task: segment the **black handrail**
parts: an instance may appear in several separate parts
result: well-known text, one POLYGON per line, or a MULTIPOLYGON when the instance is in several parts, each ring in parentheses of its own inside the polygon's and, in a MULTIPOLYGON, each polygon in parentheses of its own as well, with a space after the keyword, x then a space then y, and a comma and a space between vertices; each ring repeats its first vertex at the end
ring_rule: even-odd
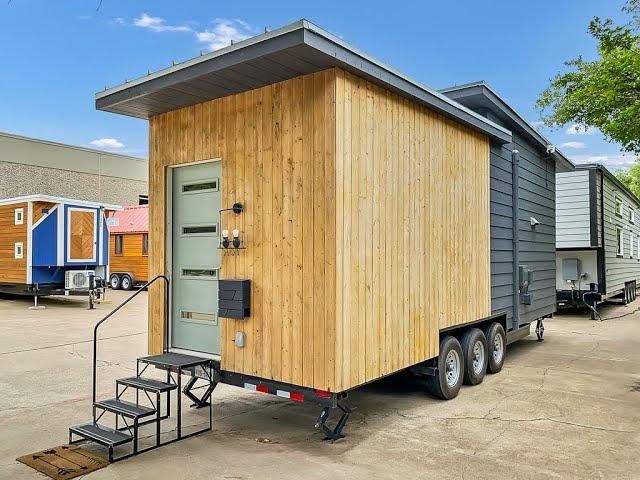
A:
MULTIPOLYGON (((93 339, 93 368, 92 389, 93 387, 92 396, 94 405, 96 401, 96 394, 97 384, 96 380, 97 376, 97 332, 99 326, 133 299, 142 291, 159 279, 163 279, 165 282, 165 325, 167 324, 168 309, 169 301, 169 279, 164 275, 158 275, 139 288, 135 293, 114 309, 97 323, 94 328, 93 339)), ((94 408, 94 422, 95 420, 95 406, 94 408)), ((169 333, 165 331, 165 337, 169 333)))

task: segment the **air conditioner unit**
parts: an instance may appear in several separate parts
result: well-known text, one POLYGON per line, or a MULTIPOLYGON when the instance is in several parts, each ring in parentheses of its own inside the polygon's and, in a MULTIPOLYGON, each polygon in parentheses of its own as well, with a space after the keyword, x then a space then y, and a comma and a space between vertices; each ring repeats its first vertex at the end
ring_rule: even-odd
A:
POLYGON ((95 272, 92 270, 69 270, 65 272, 65 290, 69 290, 90 289, 90 283, 89 276, 95 276, 95 272))

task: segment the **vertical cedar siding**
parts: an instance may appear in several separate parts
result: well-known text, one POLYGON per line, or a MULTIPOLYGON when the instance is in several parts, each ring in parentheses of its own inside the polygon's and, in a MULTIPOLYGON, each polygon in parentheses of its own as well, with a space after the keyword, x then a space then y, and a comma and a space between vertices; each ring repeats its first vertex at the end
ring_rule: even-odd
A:
MULTIPOLYGON (((483 135, 339 69, 331 69, 152 117, 150 124, 150 276, 165 272, 165 226, 166 166, 222 158, 222 206, 242 202, 246 208, 233 222, 242 230, 247 248, 237 256, 223 256, 222 278, 248 278, 252 280, 252 316, 241 321, 221 319, 222 368, 299 385, 335 391, 345 390, 437 355, 439 329, 489 316, 490 310, 489 231, 489 141, 483 135), (246 332, 246 346, 238 349, 233 342, 236 331, 246 332)), ((156 284, 150 295, 149 352, 161 352, 163 339, 162 286, 156 284)))

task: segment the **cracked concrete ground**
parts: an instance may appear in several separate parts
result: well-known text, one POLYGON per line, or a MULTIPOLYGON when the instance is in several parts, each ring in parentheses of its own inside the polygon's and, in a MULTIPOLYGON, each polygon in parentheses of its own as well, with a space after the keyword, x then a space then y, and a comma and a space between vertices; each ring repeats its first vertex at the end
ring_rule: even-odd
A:
MULTIPOLYGON (((628 316, 602 323, 589 321, 585 315, 560 315, 546 322, 545 342, 539 343, 530 337, 510 346, 504 370, 475 387, 464 387, 457 398, 446 403, 429 397, 412 377, 397 375, 359 390, 352 395, 352 404, 357 408, 346 427, 347 438, 333 445, 322 442, 320 433, 312 427, 319 409, 223 385, 214 394, 214 431, 109 466, 90 475, 91 479, 133 478, 175 479, 362 478, 640 478, 640 312, 628 316)), ((100 305, 96 311, 87 311, 85 302, 64 298, 45 299, 46 310, 30 311, 26 300, 0 299, 0 365, 0 478, 42 478, 37 473, 13 460, 20 455, 66 442, 68 426, 89 420, 91 412, 91 332, 94 323, 114 305, 100 305)), ((136 356, 146 353, 146 296, 142 296, 124 309, 103 331, 99 349, 99 396, 111 396, 114 378, 134 374, 136 356)), ((189 425, 206 420, 205 411, 187 411, 184 422, 189 425)), ((601 310, 605 317, 633 311, 635 307, 613 306, 601 310)), ((120 291, 109 295, 115 304, 125 296, 120 291)))

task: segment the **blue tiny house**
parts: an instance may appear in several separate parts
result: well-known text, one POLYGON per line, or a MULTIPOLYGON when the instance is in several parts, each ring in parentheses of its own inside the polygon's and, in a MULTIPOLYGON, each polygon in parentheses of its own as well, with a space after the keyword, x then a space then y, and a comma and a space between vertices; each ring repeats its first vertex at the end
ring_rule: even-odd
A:
POLYGON ((0 200, 0 228, 4 234, 0 237, 0 293, 8 293, 39 296, 58 294, 89 294, 94 285, 91 276, 100 283, 108 276, 109 250, 109 236, 106 222, 107 212, 122 209, 118 206, 43 195, 31 195, 0 200))

